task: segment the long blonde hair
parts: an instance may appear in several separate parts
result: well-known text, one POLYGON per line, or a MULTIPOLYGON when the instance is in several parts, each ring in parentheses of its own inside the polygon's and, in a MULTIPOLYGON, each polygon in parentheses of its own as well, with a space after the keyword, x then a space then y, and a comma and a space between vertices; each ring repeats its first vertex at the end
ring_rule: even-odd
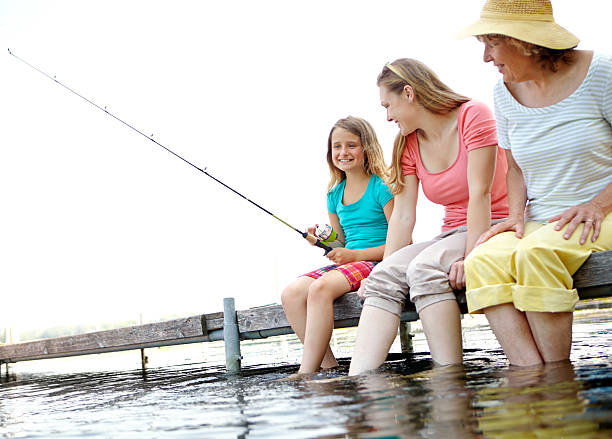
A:
MULTIPOLYGON (((377 85, 397 94, 402 93, 406 85, 411 86, 414 92, 416 101, 427 110, 435 114, 445 114, 454 110, 471 99, 455 92, 442 82, 434 72, 423 63, 414 59, 402 58, 387 64, 377 78, 377 85)), ((389 169, 388 183, 393 194, 397 195, 403 190, 404 184, 402 173, 401 158, 404 151, 406 141, 405 136, 398 134, 394 143, 392 163, 389 169)))
POLYGON ((327 149, 327 160, 330 171, 331 178, 328 187, 328 191, 346 179, 346 174, 334 165, 332 159, 332 134, 336 128, 340 128, 344 129, 360 138, 360 142, 364 150, 364 169, 367 175, 376 175, 386 181, 388 177, 387 174, 387 167, 384 161, 384 157, 383 152, 373 128, 367 121, 361 118, 352 116, 348 116, 337 121, 332 128, 328 136, 327 149))

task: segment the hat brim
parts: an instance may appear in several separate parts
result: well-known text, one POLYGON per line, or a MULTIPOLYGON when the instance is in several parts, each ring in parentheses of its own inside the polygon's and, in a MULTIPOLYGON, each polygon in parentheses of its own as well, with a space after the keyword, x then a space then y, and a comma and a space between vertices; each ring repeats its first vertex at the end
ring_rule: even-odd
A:
POLYGON ((507 36, 530 43, 549 48, 558 50, 574 48, 578 45, 579 39, 568 31, 554 22, 530 21, 520 21, 480 19, 457 34, 457 38, 464 38, 470 36, 475 36, 491 34, 497 34, 507 36))

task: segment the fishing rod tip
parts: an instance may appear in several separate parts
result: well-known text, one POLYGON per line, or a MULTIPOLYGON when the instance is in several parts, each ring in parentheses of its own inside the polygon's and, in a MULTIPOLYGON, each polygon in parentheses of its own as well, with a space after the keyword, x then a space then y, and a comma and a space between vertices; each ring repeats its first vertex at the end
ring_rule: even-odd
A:
POLYGON ((12 55, 12 53, 9 47, 8 49, 7 47, 8 53, 12 55))

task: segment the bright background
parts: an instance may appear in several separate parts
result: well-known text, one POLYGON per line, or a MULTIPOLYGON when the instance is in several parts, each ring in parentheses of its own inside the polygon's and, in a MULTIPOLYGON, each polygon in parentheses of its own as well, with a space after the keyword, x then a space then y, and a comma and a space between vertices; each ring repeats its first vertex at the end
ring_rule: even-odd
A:
MULTIPOLYGON (((482 62, 482 46, 475 39, 455 40, 454 33, 478 18, 483 1, 251 1, 42 1, 0 0, 0 41, 13 52, 161 142, 300 229, 327 220, 325 192, 329 177, 325 157, 327 135, 336 120, 349 114, 364 117, 374 125, 389 161, 396 125, 386 122, 374 81, 385 62, 402 57, 418 58, 430 66, 453 89, 492 105, 492 89, 499 76, 494 68, 482 62)), ((0 56, 0 328, 26 329, 142 318, 146 321, 222 310, 222 297, 235 297, 238 309, 278 302, 282 288, 298 275, 327 263, 320 249, 311 247, 295 232, 6 53, 0 56)), ((612 40, 609 25, 612 8, 610 0, 554 0, 555 18, 582 39, 580 47, 609 52, 612 40)), ((421 241, 439 232, 442 212, 421 197, 415 239, 421 241)))

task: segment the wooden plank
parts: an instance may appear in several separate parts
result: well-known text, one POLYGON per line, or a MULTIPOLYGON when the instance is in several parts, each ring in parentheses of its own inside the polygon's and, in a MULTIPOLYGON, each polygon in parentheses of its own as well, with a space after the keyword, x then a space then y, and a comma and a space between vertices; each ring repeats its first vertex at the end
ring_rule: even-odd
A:
MULTIPOLYGON (((579 289, 580 298, 587 298, 604 297, 612 295, 612 289, 600 285, 612 284, 612 250, 593 254, 575 275, 575 287, 579 289)), ((281 305, 272 305, 265 307, 260 307, 238 312, 239 329, 241 333, 289 327, 281 305)), ((348 293, 339 298, 335 303, 334 310, 335 327, 343 327, 343 321, 358 319, 362 308, 360 301, 356 293, 348 293)), ((404 307, 403 321, 413 321, 418 319, 414 306, 409 300, 404 307)), ((458 291, 457 297, 461 311, 466 314, 467 310, 465 291, 458 291)))
MULTIPOLYGON (((237 312, 239 329, 240 333, 247 332, 258 331, 288 327, 290 326, 287 320, 281 305, 271 305, 264 307, 259 307, 237 312)), ((356 293, 350 293, 342 296, 335 302, 334 311, 334 320, 339 321, 350 319, 358 318, 361 312, 362 306, 356 293)))
POLYGON ((593 253, 585 263, 574 275, 574 287, 578 289, 599 286, 612 285, 612 251, 601 252, 593 253))
MULTIPOLYGON (((155 346, 188 343, 192 339, 196 338, 205 342, 207 334, 203 331, 202 316, 198 315, 186 318, 116 329, 34 341, 9 345, 0 346, 0 360, 7 361, 16 361, 22 359, 55 358, 70 355, 76 355, 143 348, 155 346)), ((204 316, 208 331, 223 328, 223 313, 215 313, 204 316)))
MULTIPOLYGON (((51 358, 74 355, 78 355, 188 343, 199 341, 210 341, 207 333, 223 329, 223 312, 218 312, 162 322, 57 338, 0 346, 0 362, 11 362, 29 359, 51 358)), ((574 276, 575 284, 581 299, 586 299, 612 296, 612 250, 593 254, 574 276)), ((285 329, 290 327, 281 305, 270 305, 237 312, 240 333, 285 329)), ((341 297, 335 303, 334 310, 335 328, 354 326, 358 323, 362 307, 360 300, 354 292, 341 297)), ((402 314, 402 321, 413 321, 419 319, 412 303, 408 301, 402 314)), ((457 292, 461 312, 466 312, 465 292, 457 292)))

